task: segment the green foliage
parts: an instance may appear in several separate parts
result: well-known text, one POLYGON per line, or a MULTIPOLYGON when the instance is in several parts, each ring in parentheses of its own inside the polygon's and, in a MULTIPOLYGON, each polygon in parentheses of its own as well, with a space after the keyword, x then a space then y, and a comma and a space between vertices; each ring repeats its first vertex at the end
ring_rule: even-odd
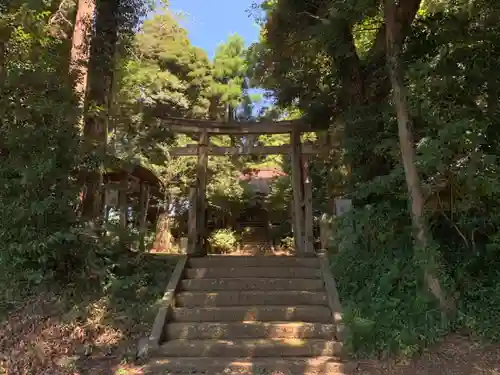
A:
MULTIPOLYGON (((403 49, 417 161, 424 191, 425 209, 433 244, 425 253, 412 246, 404 168, 401 164, 397 127, 390 97, 390 85, 384 65, 384 44, 376 42, 383 28, 382 8, 372 2, 358 1, 350 3, 336 1, 317 3, 293 1, 264 1, 260 21, 264 28, 259 42, 249 50, 249 69, 253 80, 273 93, 281 107, 293 105, 301 110, 307 119, 322 129, 330 128, 332 149, 328 163, 312 162, 313 192, 315 207, 329 210, 325 203, 338 196, 351 197, 357 209, 339 222, 335 245, 341 248, 333 264, 352 328, 351 347, 360 355, 375 355, 393 353, 413 354, 453 328, 466 328, 473 334, 497 340, 500 332, 493 321, 499 314, 498 292, 499 226, 500 215, 490 208, 500 204, 500 187, 498 161, 500 155, 499 90, 498 7, 486 2, 425 1, 421 5, 403 49), (458 320, 449 324, 442 322, 422 280, 422 264, 441 265, 438 275, 458 304, 458 320), (361 82, 351 79, 359 73, 361 82)), ((398 2, 400 8, 412 2, 398 2)))
POLYGON ((209 163, 210 172, 214 177, 210 179, 207 189, 207 197, 211 206, 215 209, 222 212, 230 213, 242 199, 244 194, 244 187, 239 182, 239 178, 240 172, 235 164, 231 160, 229 157, 220 157, 218 156, 210 158, 209 163))
MULTIPOLYGON (((73 2, 42 1, 16 2, 0 5, 0 177, 2 209, 0 213, 0 269, 7 270, 12 277, 38 283, 55 276, 64 279, 72 278, 82 273, 89 275, 96 273, 102 275, 107 263, 107 255, 100 252, 98 244, 84 233, 81 218, 77 216, 80 199, 82 172, 95 165, 97 161, 89 155, 84 154, 79 120, 80 116, 79 99, 74 96, 73 87, 75 77, 71 77, 69 68, 72 28, 66 17, 71 19, 75 9, 73 2)), ((121 3, 119 21, 122 46, 126 46, 126 38, 135 27, 147 6, 142 0, 128 0, 121 3)))
POLYGON ((0 263, 26 271, 27 276, 39 281, 48 274, 58 273, 66 276, 70 269, 81 267, 87 253, 83 252, 78 235, 75 212, 79 190, 76 179, 76 172, 81 164, 80 143, 76 121, 78 113, 76 100, 73 96, 70 79, 61 78, 61 72, 67 71, 67 45, 46 33, 45 26, 50 13, 37 13, 26 10, 30 16, 24 19, 24 24, 11 24, 12 30, 7 44, 6 65, 6 79, 0 88, 0 152, 2 160, 0 164, 0 199, 2 206, 0 213, 0 263))
POLYGON ((230 37, 227 42, 219 46, 215 52, 214 63, 214 73, 215 83, 212 87, 212 91, 219 101, 227 104, 234 108, 241 104, 243 96, 242 90, 246 71, 245 50, 245 44, 243 39, 239 36, 235 34, 230 37))
POLYGON ((205 117, 210 105, 209 92, 212 81, 211 72, 211 65, 205 52, 195 47, 191 46, 185 30, 180 27, 168 11, 145 22, 140 32, 136 35, 135 46, 136 59, 135 63, 138 67, 128 75, 133 81, 124 87, 126 94, 129 89, 135 90, 134 100, 142 99, 146 104, 164 104, 172 116, 187 116, 197 118, 205 117))
POLYGON ((293 199, 290 176, 286 176, 275 179, 270 185, 270 191, 266 198, 266 206, 270 215, 270 220, 275 223, 285 222, 289 220, 290 214, 290 203, 293 199))
POLYGON ((217 253, 228 253, 235 250, 238 240, 236 234, 233 230, 227 229, 220 229, 211 233, 210 237, 209 237, 208 241, 212 250, 217 253))
POLYGON ((290 250, 294 248, 295 247, 294 242, 295 241, 293 237, 286 237, 281 240, 281 244, 282 248, 287 249, 285 250, 290 250))
MULTIPOLYGON (((121 158, 134 160, 146 165, 157 173, 167 187, 166 202, 181 201, 187 198, 189 187, 194 181, 196 166, 196 157, 169 157, 169 147, 193 144, 197 140, 184 135, 176 135, 164 130, 161 121, 154 120, 148 113, 151 108, 160 109, 165 116, 207 119, 226 119, 229 112, 235 113, 243 98, 245 72, 245 45, 241 37, 234 35, 218 47, 213 62, 209 61, 205 52, 191 45, 186 32, 177 22, 174 16, 167 10, 146 21, 136 36, 133 45, 133 57, 127 56, 121 63, 120 76, 117 93, 117 112, 113 137, 111 143, 115 154, 121 158)), ((207 194, 211 220, 224 227, 231 216, 237 217, 245 202, 244 191, 238 179, 243 164, 229 157, 209 158, 209 176, 207 194)), ((210 137, 213 144, 230 146, 231 140, 227 137, 210 137)), ((251 103, 247 103, 251 111, 251 103)))
MULTIPOLYGON (((9 325, 10 329, 4 331, 3 342, 3 350, 9 358, 9 371, 33 374, 54 370, 54 363, 49 361, 40 361, 36 351, 19 350, 24 345, 52 345, 64 342, 55 354, 59 356, 91 353, 87 356, 76 357, 69 370, 81 372, 89 368, 95 368, 95 357, 102 355, 118 358, 125 362, 131 362, 135 359, 138 340, 148 334, 162 300, 165 286, 179 258, 174 256, 168 256, 144 254, 128 254, 115 264, 107 283, 101 284, 94 279, 76 280, 66 283, 48 283, 29 289, 26 284, 16 283, 0 274, 2 285, 9 285, 18 289, 6 288, 25 296, 7 295, 4 287, 0 299, 0 319, 2 326, 9 325), (78 339, 71 334, 78 331, 78 339)), ((105 362, 101 362, 98 367, 109 373, 115 373, 116 369, 115 364, 107 366, 105 362)))
POLYGON ((441 319, 439 308, 431 296, 422 285, 421 272, 414 261, 411 234, 411 224, 404 206, 398 212, 388 204, 377 205, 355 210, 336 220, 337 236, 334 246, 340 250, 335 257, 332 265, 346 313, 346 318, 350 331, 348 343, 353 351, 360 356, 387 355, 396 353, 410 355, 417 353, 423 346, 434 342, 447 332, 448 327, 441 319))
MULTIPOLYGON (((187 33, 168 10, 147 20, 137 33, 132 32, 149 4, 138 0, 120 2, 120 54, 111 107, 109 150, 115 155, 150 167, 167 186, 163 203, 184 214, 188 188, 194 180, 196 157, 171 158, 169 148, 194 143, 197 139, 171 134, 150 112, 160 110, 167 116, 224 120, 254 120, 254 100, 249 93, 250 84, 259 84, 277 98, 275 105, 263 109, 257 118, 274 120, 304 117, 323 130, 331 128, 331 152, 327 161, 315 156, 311 160, 314 206, 317 211, 329 210, 333 196, 351 196, 357 209, 336 222, 337 232, 332 245, 339 250, 332 264, 351 329, 348 344, 360 356, 415 353, 456 327, 486 338, 500 340, 500 331, 496 323, 500 317, 500 216, 493 208, 500 204, 500 127, 499 123, 500 67, 498 8, 486 2, 425 1, 403 48, 418 163, 426 201, 425 209, 434 243, 425 253, 413 248, 406 190, 394 115, 389 99, 381 49, 377 50, 376 36, 382 21, 380 9, 374 2, 323 2, 323 6, 297 1, 264 1, 262 8, 262 39, 246 52, 244 41, 235 34, 217 49, 213 62, 202 50, 191 45, 187 33), (439 276, 457 302, 458 321, 444 322, 422 279, 422 265, 432 262, 441 266, 439 276), (358 55, 364 98, 350 97, 357 87, 348 83, 355 76, 352 55, 358 55), (355 51, 347 41, 352 35, 355 51)), ((97 243, 85 239, 78 214, 81 171, 97 162, 83 153, 77 119, 80 115, 68 68, 71 29, 53 20, 57 10, 70 15, 74 8, 62 9, 53 1, 0 4, 0 211, 0 271, 39 283, 49 276, 68 276, 84 271, 100 281, 106 280, 105 289, 116 295, 150 285, 151 274, 131 279, 129 268, 118 255, 123 246, 112 233, 97 243)), ((208 242, 216 252, 227 253, 237 246, 236 221, 256 197, 238 177, 245 167, 271 166, 290 172, 286 158, 277 156, 261 158, 210 157, 208 190, 209 224, 214 230, 208 242)), ((291 178, 285 176, 273 182, 266 202, 275 237, 282 239, 285 247, 294 245, 290 233, 291 178)), ((262 145, 276 145, 288 142, 288 135, 258 137, 211 137, 214 144, 226 146, 246 142, 262 145)), ((310 134, 308 139, 326 137, 325 131, 310 134)), ((11 307, 1 301, 0 309, 7 311, 11 307)), ((138 233, 127 231, 132 239, 138 233)))

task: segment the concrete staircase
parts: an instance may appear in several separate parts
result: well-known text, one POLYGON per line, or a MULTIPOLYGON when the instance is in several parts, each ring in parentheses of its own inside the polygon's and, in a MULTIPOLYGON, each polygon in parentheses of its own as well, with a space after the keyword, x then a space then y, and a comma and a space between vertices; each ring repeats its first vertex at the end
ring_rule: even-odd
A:
POLYGON ((256 214, 254 211, 254 214, 239 220, 240 232, 242 231, 240 253, 248 255, 268 255, 272 254, 272 247, 270 238, 268 222, 269 223, 267 212, 261 208, 256 214))
POLYGON ((336 337, 337 328, 334 324, 318 258, 258 256, 213 256, 189 259, 175 296, 175 303, 165 327, 165 338, 143 369, 146 374, 277 374, 285 375, 300 374, 342 374, 347 373, 341 360, 342 343, 336 337))
POLYGON ((246 225, 245 230, 242 236, 241 241, 241 253, 251 255, 267 255, 272 254, 272 249, 271 242, 269 238, 267 223, 252 223, 252 225, 246 225))

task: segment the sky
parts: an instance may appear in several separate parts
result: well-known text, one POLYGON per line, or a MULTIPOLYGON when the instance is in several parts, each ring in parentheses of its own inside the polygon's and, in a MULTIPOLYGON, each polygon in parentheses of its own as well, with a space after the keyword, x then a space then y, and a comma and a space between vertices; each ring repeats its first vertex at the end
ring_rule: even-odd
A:
POLYGON ((190 40, 192 44, 205 50, 212 59, 215 49, 231 35, 236 33, 243 37, 247 45, 258 40, 259 34, 259 28, 255 23, 249 12, 251 6, 254 0, 169 0, 169 8, 174 12, 179 12, 183 15, 180 24, 188 31, 190 40))

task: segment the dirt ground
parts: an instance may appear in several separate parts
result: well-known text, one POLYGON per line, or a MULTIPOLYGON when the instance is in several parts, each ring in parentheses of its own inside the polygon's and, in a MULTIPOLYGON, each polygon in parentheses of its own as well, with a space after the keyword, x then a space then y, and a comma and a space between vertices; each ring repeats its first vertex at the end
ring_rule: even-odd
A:
POLYGON ((118 372, 120 364, 135 357, 136 344, 140 338, 147 335, 154 319, 166 285, 178 258, 168 256, 143 256, 125 260, 127 274, 116 277, 106 288, 96 285, 83 291, 73 286, 53 291, 44 291, 25 299, 8 301, 5 297, 0 300, 0 360, 0 375, 53 375, 114 374, 127 375, 127 372, 118 372), (10 306, 6 309, 7 302, 15 307, 10 306))
MULTIPOLYGON (((500 345, 487 345, 463 336, 451 335, 440 345, 427 351, 419 357, 409 360, 385 360, 359 361, 357 369, 351 375, 419 375, 500 375, 500 345)), ((97 366, 81 374, 96 375, 142 375, 141 368, 128 365, 110 367, 111 363, 106 366, 97 366)))
POLYGON ((355 374, 364 375, 382 375, 386 374, 397 375, 500 375, 500 345, 488 345, 474 341, 466 337, 455 335, 450 335, 440 346, 428 350, 421 356, 412 360, 398 361, 361 361, 355 374))

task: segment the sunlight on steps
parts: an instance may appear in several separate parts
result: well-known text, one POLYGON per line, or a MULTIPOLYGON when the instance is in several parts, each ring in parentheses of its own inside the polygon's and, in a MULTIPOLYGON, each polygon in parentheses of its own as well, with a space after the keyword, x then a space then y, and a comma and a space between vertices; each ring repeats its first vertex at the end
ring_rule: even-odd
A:
POLYGON ((190 259, 180 281, 168 322, 165 327, 165 339, 144 367, 145 374, 187 374, 202 373, 206 375, 225 374, 277 374, 286 375, 333 374, 346 374, 342 360, 342 342, 336 339, 336 330, 317 258, 278 257, 266 256, 251 257, 247 256, 212 256, 190 259))

